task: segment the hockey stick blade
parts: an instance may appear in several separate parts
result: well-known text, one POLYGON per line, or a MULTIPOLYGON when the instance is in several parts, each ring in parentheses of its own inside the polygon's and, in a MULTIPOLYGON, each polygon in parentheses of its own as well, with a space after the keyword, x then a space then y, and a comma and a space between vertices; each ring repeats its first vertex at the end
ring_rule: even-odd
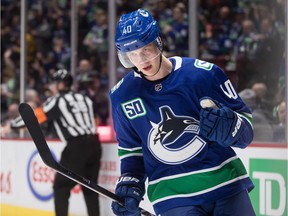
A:
MULTIPOLYGON (((54 159, 52 154, 49 148, 42 130, 40 126, 32 108, 26 103, 21 103, 19 106, 19 112, 29 132, 38 151, 41 158, 46 165, 53 169, 57 172, 72 180, 105 197, 124 205, 124 199, 120 197, 106 189, 100 186, 94 182, 79 175, 69 170, 62 166, 54 159)), ((141 214, 148 216, 155 216, 147 211, 141 208, 141 214)))

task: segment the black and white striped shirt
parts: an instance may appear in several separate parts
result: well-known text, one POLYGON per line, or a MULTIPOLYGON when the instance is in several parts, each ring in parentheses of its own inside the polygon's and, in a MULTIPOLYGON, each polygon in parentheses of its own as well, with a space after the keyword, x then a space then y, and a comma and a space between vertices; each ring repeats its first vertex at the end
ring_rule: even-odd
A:
POLYGON ((90 98, 79 93, 75 93, 71 91, 67 93, 51 97, 47 99, 43 105, 43 110, 47 117, 48 121, 53 121, 56 131, 59 137, 62 141, 66 141, 74 137, 96 134, 96 127, 94 115, 93 110, 93 103, 90 98))

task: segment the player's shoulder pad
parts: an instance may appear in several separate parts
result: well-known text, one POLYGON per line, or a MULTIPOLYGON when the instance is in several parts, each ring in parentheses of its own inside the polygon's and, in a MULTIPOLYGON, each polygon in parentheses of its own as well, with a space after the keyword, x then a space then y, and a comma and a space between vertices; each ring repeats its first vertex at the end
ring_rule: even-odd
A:
POLYGON ((53 95, 47 98, 45 102, 44 100, 43 106, 45 106, 51 103, 56 103, 56 101, 60 98, 58 93, 57 95, 53 95))
POLYGON ((122 79, 118 81, 118 82, 115 86, 111 88, 110 93, 111 94, 113 94, 122 84, 124 80, 124 78, 122 78, 122 79))
POLYGON ((214 64, 213 63, 198 59, 192 59, 195 60, 191 63, 193 64, 195 70, 199 73, 207 77, 207 78, 212 76, 213 77, 223 77, 223 75, 227 76, 226 75, 222 68, 221 69, 218 65, 214 64))
POLYGON ((198 59, 194 59, 194 67, 199 68, 197 69, 202 69, 207 71, 211 71, 213 68, 214 64, 203 60, 198 59))
POLYGON ((134 78, 134 71, 131 71, 128 73, 120 80, 118 82, 114 87, 112 87, 109 93, 110 96, 117 94, 124 94, 132 88, 133 88, 133 85, 135 85, 133 78, 134 78))

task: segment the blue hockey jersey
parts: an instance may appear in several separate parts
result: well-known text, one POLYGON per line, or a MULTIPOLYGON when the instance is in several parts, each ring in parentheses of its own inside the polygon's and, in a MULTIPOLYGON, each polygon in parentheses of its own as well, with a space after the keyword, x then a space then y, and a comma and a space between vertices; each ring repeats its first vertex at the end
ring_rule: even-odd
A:
POLYGON ((199 115, 201 108, 199 100, 204 97, 208 96, 229 107, 240 115, 246 128, 244 135, 247 143, 237 143, 236 147, 245 148, 253 139, 252 116, 250 111, 238 95, 224 72, 214 64, 197 59, 176 57, 170 59, 173 65, 172 72, 166 77, 161 80, 149 81, 132 71, 121 80, 111 89, 110 94, 114 127, 119 144, 118 153, 121 160, 121 173, 129 173, 139 178, 148 178, 148 185, 147 194, 157 214, 164 212, 174 207, 197 205, 215 201, 232 195, 244 190, 251 190, 253 185, 241 161, 231 147, 224 147, 199 135, 199 115))

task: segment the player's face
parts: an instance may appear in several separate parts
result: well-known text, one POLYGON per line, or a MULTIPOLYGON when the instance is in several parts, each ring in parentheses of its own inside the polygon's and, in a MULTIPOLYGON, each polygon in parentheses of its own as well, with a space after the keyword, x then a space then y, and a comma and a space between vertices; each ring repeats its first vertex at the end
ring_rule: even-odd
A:
POLYGON ((152 75, 156 73, 159 68, 159 60, 161 52, 160 51, 153 42, 141 48, 127 53, 127 55, 130 61, 136 66, 138 70, 142 71, 145 75, 152 75))

